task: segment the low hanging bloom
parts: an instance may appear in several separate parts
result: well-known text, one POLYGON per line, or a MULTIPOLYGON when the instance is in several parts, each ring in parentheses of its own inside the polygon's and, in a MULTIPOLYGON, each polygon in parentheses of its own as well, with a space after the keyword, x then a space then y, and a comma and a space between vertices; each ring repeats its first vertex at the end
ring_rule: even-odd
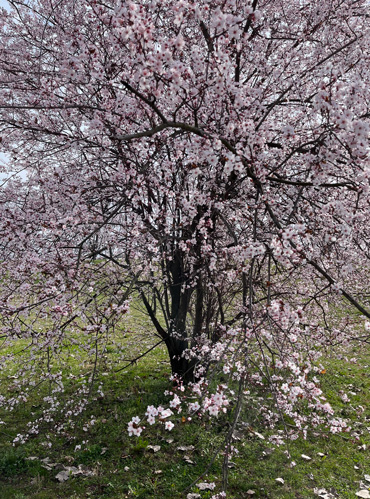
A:
POLYGON ((140 420, 140 418, 136 416, 137 417, 133 417, 131 421, 128 424, 128 432, 129 436, 140 436, 143 430, 143 427, 139 426, 140 420))
POLYGON ((166 421, 165 424, 165 429, 169 431, 171 431, 173 429, 174 425, 171 421, 166 421))

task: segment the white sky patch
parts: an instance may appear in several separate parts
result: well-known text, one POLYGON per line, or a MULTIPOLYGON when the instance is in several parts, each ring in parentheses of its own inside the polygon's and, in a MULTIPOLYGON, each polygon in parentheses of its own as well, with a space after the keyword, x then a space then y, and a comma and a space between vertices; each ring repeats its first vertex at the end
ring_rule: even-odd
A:
POLYGON ((10 9, 9 2, 8 4, 7 0, 0 0, 0 6, 3 7, 8 10, 10 9))
POLYGON ((1 172, 3 165, 7 163, 7 158, 5 154, 0 152, 0 182, 4 179, 9 175, 6 175, 1 172))

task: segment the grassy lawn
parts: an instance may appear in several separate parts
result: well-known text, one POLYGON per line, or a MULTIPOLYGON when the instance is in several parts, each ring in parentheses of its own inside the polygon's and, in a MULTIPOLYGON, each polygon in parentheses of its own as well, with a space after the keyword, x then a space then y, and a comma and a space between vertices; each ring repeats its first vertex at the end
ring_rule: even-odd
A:
MULTIPOLYGON (((166 432, 163 428, 147 426, 141 437, 128 437, 127 424, 134 415, 144 416, 147 405, 167 404, 163 391, 171 388, 169 364, 165 350, 159 346, 137 364, 119 372, 109 374, 98 372, 105 396, 94 401, 68 436, 61 438, 42 434, 23 445, 14 447, 9 442, 9 437, 15 437, 24 427, 31 411, 39 411, 36 400, 31 407, 27 405, 10 414, 0 415, 8 424, 0 428, 0 498, 101 498, 186 498, 188 493, 199 493, 201 498, 210 498, 214 492, 198 489, 196 485, 189 487, 193 482, 216 482, 216 491, 220 491, 222 456, 218 450, 222 445, 224 433, 229 424, 227 415, 211 421, 194 418, 191 422, 182 423, 180 419, 172 432, 166 432), (55 476, 69 468, 71 475, 63 482, 59 482, 55 476), (96 421, 94 425, 85 425, 92 417, 96 421), (53 444, 49 449, 44 442, 53 444)), ((332 497, 354 499, 356 492, 370 486, 364 475, 370 474, 370 352, 348 352, 349 359, 356 354, 357 362, 343 359, 329 359, 325 362, 327 369, 321 375, 324 392, 340 417, 344 417, 350 422, 351 432, 340 435, 332 435, 322 431, 309 434, 307 440, 298 440, 277 448, 268 442, 268 432, 254 412, 252 403, 244 405, 242 422, 236 431, 236 444, 240 452, 230 460, 228 498, 279 498, 290 499, 319 497, 318 490, 325 489, 328 499, 332 497), (343 403, 339 390, 349 393, 350 401, 343 403)), ((130 336, 137 348, 144 350, 152 343, 130 336)), ((70 368, 77 377, 90 368, 77 363, 70 368)))

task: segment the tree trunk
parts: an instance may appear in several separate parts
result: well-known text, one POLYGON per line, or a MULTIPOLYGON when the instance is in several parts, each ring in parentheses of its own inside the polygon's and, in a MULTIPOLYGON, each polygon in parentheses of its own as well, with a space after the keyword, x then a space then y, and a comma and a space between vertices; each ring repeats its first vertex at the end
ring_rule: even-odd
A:
POLYGON ((195 362, 193 359, 187 360, 183 355, 184 351, 188 348, 188 344, 186 340, 169 337, 165 342, 168 350, 171 366, 172 374, 180 376, 185 383, 194 382, 195 380, 194 374, 195 362))

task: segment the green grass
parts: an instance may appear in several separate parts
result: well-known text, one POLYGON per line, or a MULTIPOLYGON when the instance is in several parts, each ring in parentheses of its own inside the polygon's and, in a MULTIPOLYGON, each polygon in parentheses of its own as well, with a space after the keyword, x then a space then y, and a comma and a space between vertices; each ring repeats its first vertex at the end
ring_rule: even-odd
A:
MULTIPOLYGON (((97 423, 86 432, 82 430, 82 422, 69 442, 64 439, 53 439, 53 445, 51 449, 44 448, 37 439, 15 448, 6 443, 3 434, 2 457, 0 464, 0 497, 29 497, 33 498, 76 497, 181 497, 181 491, 202 472, 210 457, 213 443, 204 437, 204 428, 200 425, 194 424, 186 428, 182 427, 170 433, 156 427, 150 428, 143 438, 127 437, 127 423, 135 415, 143 415, 148 404, 158 405, 167 401, 162 392, 171 387, 168 377, 168 365, 164 362, 165 352, 158 351, 150 357, 145 358, 139 366, 125 372, 110 376, 105 382, 104 389, 106 396, 96 402, 89 412, 95 416, 97 423), (89 477, 75 477, 61 484, 54 479, 61 465, 48 470, 42 467, 42 461, 26 459, 31 456, 36 456, 42 459, 49 456, 52 463, 75 466, 84 465, 95 474, 89 477), (186 443, 196 446, 198 450, 190 452, 194 465, 185 464, 183 454, 175 448, 183 444, 183 436, 186 443), (161 446, 160 452, 154 454, 146 449, 148 443, 161 446), (75 446, 84 440, 89 442, 80 450, 75 451, 75 446), (166 442, 170 438, 174 438, 174 442, 166 442), (197 442, 203 442, 200 449, 197 442)), ((17 411, 17 417, 7 429, 15 435, 20 424, 26 420, 26 411, 17 411)))
POLYGON ((368 449, 370 442, 370 374, 362 366, 370 361, 370 355, 363 355, 361 364, 346 363, 342 361, 330 361, 327 371, 322 377, 323 388, 338 415, 349 419, 358 436, 352 430, 349 434, 332 435, 327 432, 318 434, 310 434, 307 440, 299 440, 290 443, 288 447, 273 450, 270 455, 260 442, 249 442, 242 446, 242 452, 236 461, 237 465, 231 476, 231 487, 235 492, 235 497, 240 497, 244 490, 253 489, 257 493, 252 497, 301 498, 314 497, 313 488, 324 489, 340 498, 354 498, 359 488, 359 483, 370 470, 370 463, 368 449), (350 403, 343 403, 338 394, 341 389, 355 393, 350 403), (243 481, 240 474, 240 467, 247 466, 248 470, 243 481), (281 476, 285 482, 282 486, 274 480, 281 476), (307 462, 302 458, 303 453, 313 459, 307 462), (285 456, 282 451, 289 449, 290 457, 285 456), (296 467, 289 467, 292 460, 296 462, 296 467), (358 410, 359 404, 364 408, 364 412, 358 410), (366 446, 366 450, 361 449, 362 444, 366 446), (318 456, 319 452, 325 456, 318 456))
MULTIPOLYGON (((228 427, 228 416, 211 421, 194 419, 183 424, 180 419, 172 432, 167 432, 161 427, 148 425, 140 438, 127 436, 127 424, 134 415, 144 416, 147 405, 167 404, 163 391, 171 388, 169 364, 165 350, 159 347, 135 365, 125 370, 105 376, 98 374, 106 397, 95 400, 68 436, 56 437, 44 427, 40 436, 14 448, 8 441, 23 429, 31 412, 39 411, 38 400, 2 417, 8 424, 0 428, 0 498, 36 499, 71 498, 186 498, 187 492, 199 492, 203 499, 211 497, 211 491, 199 491, 196 486, 188 489, 192 482, 205 472, 215 453, 222 446, 224 432, 228 427), (65 483, 59 483, 55 477, 66 466, 82 467, 86 475, 71 476, 65 483), (186 453, 192 463, 187 462, 178 446, 195 446, 186 453), (84 423, 93 415, 96 420, 95 425, 84 429, 84 423), (160 450, 154 454, 147 445, 160 445, 160 450), (42 460, 48 457, 53 466, 47 466, 42 460), (52 443, 52 448, 45 447, 46 440, 52 443), (82 445, 81 449, 75 449, 76 445, 82 445)), ((243 407, 243 423, 238 429, 238 455, 231 458, 232 464, 229 470, 229 499, 247 498, 306 499, 315 498, 314 489, 325 489, 339 498, 354 499, 365 474, 370 474, 370 369, 363 367, 370 364, 370 351, 348 353, 359 358, 358 364, 342 360, 328 359, 326 373, 320 375, 324 392, 339 416, 349 420, 352 432, 339 435, 332 435, 322 430, 309 433, 307 440, 298 440, 277 448, 268 443, 268 432, 259 420, 252 407, 243 407), (352 392, 350 403, 344 403, 339 395, 340 390, 352 392), (250 430, 250 425, 265 436, 265 440, 256 437, 250 430), (312 461, 304 461, 302 454, 310 456, 312 461), (275 481, 280 477, 284 479, 284 485, 275 481), (249 489, 256 493, 252 496, 246 495, 249 489), (290 467, 293 460, 297 466, 290 467)), ((215 482, 220 491, 222 455, 218 455, 201 481, 215 482)), ((131 335, 144 334, 137 330, 126 337, 125 342, 133 342, 137 350, 132 355, 145 350, 150 343, 131 335)), ((72 374, 80 376, 91 369, 88 363, 83 367, 77 361, 71 366, 72 374)), ((114 357, 114 346, 110 352, 114 357)))

